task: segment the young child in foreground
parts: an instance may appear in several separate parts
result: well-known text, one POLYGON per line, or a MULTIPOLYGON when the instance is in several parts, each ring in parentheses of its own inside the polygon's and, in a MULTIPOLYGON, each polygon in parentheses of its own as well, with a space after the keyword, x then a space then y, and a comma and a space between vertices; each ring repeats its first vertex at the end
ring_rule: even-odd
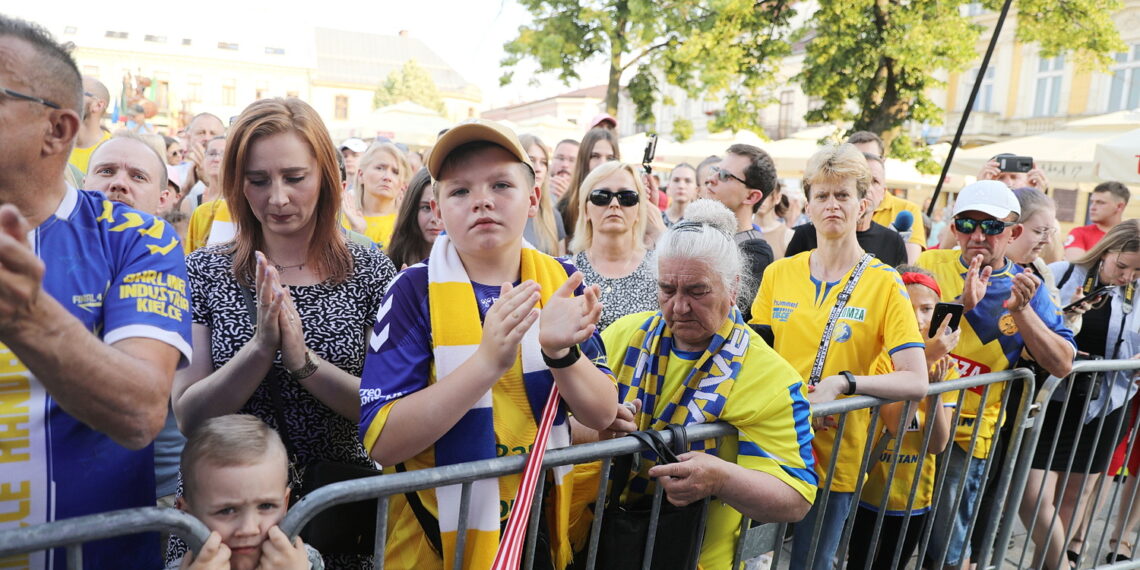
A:
MULTIPOLYGON (((943 451, 951 437, 951 408, 956 405, 958 392, 929 395, 920 402, 897 402, 885 405, 881 409, 881 437, 891 438, 888 444, 873 462, 860 496, 849 549, 848 568, 864 569, 872 549, 876 549, 870 568, 906 568, 922 534, 931 505, 935 472, 935 455, 943 451), (871 540, 885 494, 887 499, 877 542, 871 540), (933 424, 925 450, 922 445, 929 422, 933 424), (906 419, 902 434, 897 433, 903 415, 906 419), (898 563, 890 565, 901 544, 898 563)), ((898 268, 916 316, 924 342, 930 384, 957 378, 958 374, 948 354, 957 344, 960 332, 947 330, 948 315, 933 336, 929 335, 935 306, 942 295, 932 274, 918 267, 903 265, 898 268)), ((890 367, 890 360, 884 358, 876 365, 890 367)))
POLYGON ((297 537, 291 543, 277 525, 286 514, 290 495, 287 452, 278 434, 256 416, 233 414, 209 419, 190 435, 182 453, 183 495, 177 499, 176 507, 200 519, 212 532, 198 555, 190 553, 168 567, 194 570, 215 569, 247 570, 257 568, 323 570, 324 566, 320 554, 297 537))

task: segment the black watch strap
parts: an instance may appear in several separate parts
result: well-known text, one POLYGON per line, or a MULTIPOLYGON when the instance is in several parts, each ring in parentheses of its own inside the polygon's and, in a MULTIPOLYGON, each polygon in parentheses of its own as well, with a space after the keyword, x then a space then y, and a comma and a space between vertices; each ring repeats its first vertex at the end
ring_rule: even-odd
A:
POLYGON ((581 353, 577 345, 572 345, 566 355, 557 359, 552 358, 540 349, 544 361, 548 368, 555 369, 565 368, 574 364, 580 358, 581 353))
POLYGON ((845 370, 839 373, 844 376, 848 383, 848 388, 844 395, 855 395, 857 388, 857 384, 856 379, 853 373, 847 370, 845 370))

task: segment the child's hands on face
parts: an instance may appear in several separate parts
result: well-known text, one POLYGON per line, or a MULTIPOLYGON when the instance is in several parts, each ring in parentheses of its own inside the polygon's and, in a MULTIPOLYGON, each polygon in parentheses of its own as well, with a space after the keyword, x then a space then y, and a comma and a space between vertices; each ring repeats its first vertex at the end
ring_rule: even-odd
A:
POLYGON ((202 548, 196 556, 190 551, 184 556, 180 566, 180 570, 228 570, 230 566, 230 557, 231 553, 228 547, 222 541, 219 532, 212 531, 202 548))
POLYGON ((929 329, 924 326, 923 334, 925 346, 925 355, 928 366, 932 366, 952 351, 958 343, 961 335, 961 327, 948 333, 948 326, 952 316, 948 314, 938 326, 933 336, 928 336, 929 329))
POLYGON ((292 544, 278 526, 275 525, 269 529, 266 540, 262 543, 260 561, 257 569, 274 570, 280 569, 295 570, 307 570, 310 566, 306 549, 300 537, 295 537, 292 544))

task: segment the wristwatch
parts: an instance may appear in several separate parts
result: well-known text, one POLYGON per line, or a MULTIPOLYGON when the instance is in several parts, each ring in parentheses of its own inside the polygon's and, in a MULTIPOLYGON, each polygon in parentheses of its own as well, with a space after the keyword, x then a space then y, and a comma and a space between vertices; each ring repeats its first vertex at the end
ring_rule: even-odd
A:
POLYGON ((855 395, 857 387, 856 379, 853 373, 847 370, 845 370, 840 372, 840 375, 844 376, 848 383, 848 388, 844 395, 855 395))
POLYGON ((581 354, 577 345, 572 345, 566 355, 560 358, 556 359, 549 357, 545 352, 540 349, 544 361, 548 368, 555 369, 565 368, 571 366, 580 358, 581 354))
POLYGON ((301 368, 294 370, 289 370, 290 377, 296 381, 302 380, 314 374, 318 368, 319 360, 316 354, 311 349, 307 349, 305 353, 305 360, 304 364, 301 368))

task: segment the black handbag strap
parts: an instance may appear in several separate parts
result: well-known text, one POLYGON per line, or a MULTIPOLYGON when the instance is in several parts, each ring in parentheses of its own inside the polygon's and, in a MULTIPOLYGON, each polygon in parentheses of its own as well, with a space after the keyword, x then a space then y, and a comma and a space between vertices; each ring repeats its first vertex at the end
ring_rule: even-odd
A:
MULTIPOLYGON (((670 424, 666 427, 673 436, 673 447, 667 445, 659 432, 652 430, 638 431, 628 434, 644 443, 660 457, 664 463, 673 463, 678 462, 677 455, 679 450, 682 454, 687 447, 687 439, 683 426, 670 424)), ((615 461, 611 473, 612 485, 608 500, 610 504, 617 505, 627 486, 634 458, 639 452, 618 457, 615 461)))
MULTIPOLYGON (((277 376, 271 373, 269 378, 268 387, 275 420, 280 435, 289 457, 291 465, 295 465, 298 459, 294 446, 293 446, 283 411, 283 397, 281 387, 277 376)), ((257 312, 252 293, 249 289, 239 283, 238 287, 241 292, 246 304, 249 317, 256 334, 257 320, 257 312)))
MULTIPOLYGON (((413 491, 405 493, 406 499, 423 531, 430 544, 438 555, 443 553, 439 527, 438 519, 432 516, 423 504, 416 491, 413 491)), ((396 472, 406 472, 407 468, 402 462, 395 465, 396 472)))

